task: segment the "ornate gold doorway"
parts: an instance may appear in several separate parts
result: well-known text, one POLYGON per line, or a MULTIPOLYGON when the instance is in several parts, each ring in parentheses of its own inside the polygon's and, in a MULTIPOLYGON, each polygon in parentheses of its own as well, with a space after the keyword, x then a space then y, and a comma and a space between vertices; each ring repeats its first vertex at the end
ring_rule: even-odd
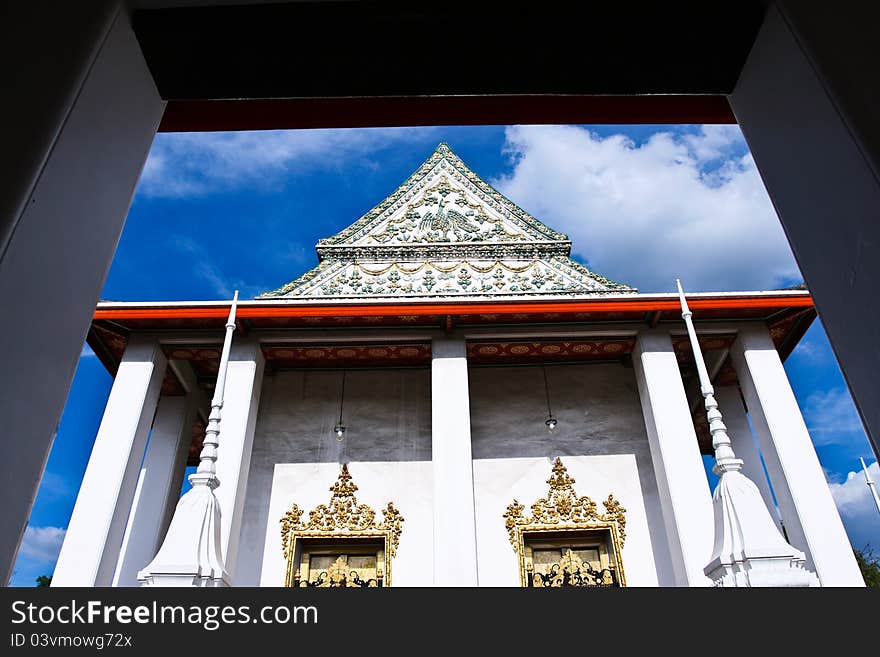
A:
POLYGON ((382 522, 376 522, 376 512, 367 505, 358 503, 354 493, 357 489, 348 470, 347 464, 343 464, 338 479, 330 488, 332 494, 329 503, 319 505, 309 513, 307 522, 302 520, 303 510, 294 503, 280 520, 282 545, 287 564, 285 586, 312 587, 382 587, 391 585, 391 560, 395 556, 404 519, 390 501, 384 510, 382 522))
POLYGON ((556 458, 551 476, 547 481, 550 487, 548 495, 532 504, 530 517, 523 514, 525 507, 516 500, 509 505, 503 517, 512 544, 518 555, 521 585, 527 587, 565 587, 570 586, 603 587, 626 586, 621 554, 625 536, 625 510, 611 493, 603 503, 606 513, 599 513, 595 502, 587 496, 578 497, 573 487, 574 479, 570 477, 560 458, 556 458))

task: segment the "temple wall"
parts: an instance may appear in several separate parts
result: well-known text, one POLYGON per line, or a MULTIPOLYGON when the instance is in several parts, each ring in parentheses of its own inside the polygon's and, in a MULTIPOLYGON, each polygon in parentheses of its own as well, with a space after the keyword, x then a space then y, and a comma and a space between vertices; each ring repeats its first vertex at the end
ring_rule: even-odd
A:
POLYGON ((307 512, 330 499, 330 487, 337 479, 340 462, 348 462, 359 502, 371 505, 378 513, 391 500, 405 519, 398 554, 393 562, 392 585, 431 586, 433 575, 431 563, 433 548, 430 379, 429 369, 387 369, 379 370, 349 370, 346 375, 344 406, 345 440, 337 443, 331 430, 339 418, 341 371, 287 371, 265 377, 255 435, 235 584, 239 586, 280 586, 284 584, 285 564, 281 549, 279 519, 294 501, 307 512))
MULTIPOLYGON (((306 512, 330 499, 329 487, 337 478, 340 462, 348 462, 359 500, 379 510, 392 500, 405 519, 397 557, 393 561, 392 577, 394 586, 431 586, 433 581, 433 518, 432 499, 430 370, 424 369, 349 371, 346 376, 344 419, 348 431, 342 444, 333 439, 332 428, 339 416, 340 371, 291 371, 266 376, 256 428, 239 556, 234 578, 236 585, 281 586, 285 571, 278 520, 294 501, 306 512)), ((514 497, 527 506, 547 493, 552 457, 562 456, 580 495, 590 495, 599 505, 611 492, 627 508, 627 538, 622 554, 628 586, 671 585, 671 568, 651 460, 633 370, 612 364, 547 366, 553 410, 560 423, 558 433, 548 434, 545 427, 546 405, 541 367, 471 368, 469 372, 479 584, 516 587, 520 582, 516 554, 509 542, 502 515, 514 497)))
POLYGON ((546 367, 552 411, 559 422, 556 433, 549 434, 543 422, 548 414, 542 367, 482 367, 469 370, 479 579, 481 586, 519 586, 517 558, 501 516, 514 498, 526 506, 527 515, 533 502, 547 494, 553 458, 561 455, 579 495, 588 495, 604 510, 601 503, 611 492, 627 510, 627 537, 621 554, 628 586, 664 586, 672 584, 672 570, 648 442, 633 370, 616 364, 550 365, 546 367))

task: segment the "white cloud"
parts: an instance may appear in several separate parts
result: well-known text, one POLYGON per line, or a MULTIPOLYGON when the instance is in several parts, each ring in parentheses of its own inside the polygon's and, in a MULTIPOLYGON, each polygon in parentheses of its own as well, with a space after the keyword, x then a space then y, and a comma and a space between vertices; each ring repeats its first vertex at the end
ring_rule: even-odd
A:
POLYGON ((815 343, 804 337, 796 346, 791 354, 811 361, 819 359, 823 355, 819 348, 815 343))
POLYGON ((803 415, 815 445, 840 444, 851 444, 854 433, 863 434, 863 429, 860 418, 848 390, 842 387, 818 390, 809 395, 803 405, 803 415))
MULTIPOLYGON (((830 483, 829 486, 853 546, 861 549, 870 543, 875 550, 880 549, 880 515, 864 477, 863 472, 848 472, 845 480, 841 483, 830 483)), ((875 482, 880 480, 880 466, 875 462, 868 467, 870 475, 875 482)))
POLYGON ((368 168, 377 166, 369 157, 381 150, 403 142, 432 139, 435 132, 433 128, 395 128, 391 129, 342 129, 192 133, 164 133, 156 136, 139 183, 138 193, 145 196, 178 198, 251 187, 270 188, 283 182, 287 175, 299 171, 335 168, 353 163, 368 168))
POLYGON ((675 277, 681 277, 686 288, 693 291, 761 289, 772 288, 800 276, 780 224, 737 126, 704 126, 695 134, 656 133, 640 145, 623 135, 599 136, 583 128, 571 126, 515 126, 506 130, 506 148, 514 163, 513 172, 493 182, 506 195, 545 223, 570 235, 574 253, 586 259, 597 272, 640 288, 643 292, 673 290, 675 277))
POLYGON ((24 534, 19 552, 20 557, 26 557, 41 563, 47 563, 54 562, 57 558, 66 532, 63 528, 49 526, 39 527, 28 525, 24 534))
POLYGON ((681 141, 686 144, 695 157, 702 162, 712 161, 730 154, 732 145, 744 146, 744 139, 740 129, 735 125, 702 125, 699 133, 693 134, 686 134, 681 137, 681 141))

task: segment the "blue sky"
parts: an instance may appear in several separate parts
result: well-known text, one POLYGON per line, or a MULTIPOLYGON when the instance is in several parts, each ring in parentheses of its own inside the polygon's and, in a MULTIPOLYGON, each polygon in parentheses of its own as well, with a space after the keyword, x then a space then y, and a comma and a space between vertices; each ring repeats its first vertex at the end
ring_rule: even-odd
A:
MULTIPOLYGON (((742 136, 736 126, 490 126, 157 135, 134 200, 101 297, 117 301, 228 299, 236 288, 245 299, 284 284, 317 263, 314 246, 318 239, 338 232, 379 202, 425 160, 439 141, 446 141, 469 166, 533 215, 572 238, 574 256, 600 273, 648 292, 673 290, 675 276, 691 291, 774 289, 801 282, 800 275, 742 136)), ((785 365, 853 545, 880 547, 880 520, 858 468, 860 455, 873 464, 871 450, 820 322, 815 322, 785 365)), ((12 579, 12 585, 31 586, 38 575, 51 574, 113 380, 88 348, 84 348, 12 579)), ((876 463, 872 465, 873 476, 880 481, 876 463)))

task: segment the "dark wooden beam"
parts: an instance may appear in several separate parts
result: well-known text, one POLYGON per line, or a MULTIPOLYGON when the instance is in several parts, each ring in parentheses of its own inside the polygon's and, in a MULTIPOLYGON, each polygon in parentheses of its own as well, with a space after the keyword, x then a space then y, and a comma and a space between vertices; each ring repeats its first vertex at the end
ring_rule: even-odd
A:
POLYGON ((737 122, 724 95, 642 95, 620 96, 552 95, 503 95, 499 96, 456 96, 376 97, 169 101, 159 128, 159 132, 176 132, 398 126, 549 124, 729 124, 737 122))
MULTIPOLYGON (((547 95, 729 94, 735 85, 765 13, 763 1, 714 2, 690 0, 608 2, 551 0, 516 5, 496 0, 425 3, 397 0, 343 0, 135 10, 132 25, 161 96, 167 100, 320 98, 418 96, 547 95)), ((406 125, 418 119, 415 111, 406 125)))
POLYGON ((778 346, 778 351, 782 360, 785 361, 797 345, 817 316, 816 309, 809 309, 802 312, 790 331, 778 346))

